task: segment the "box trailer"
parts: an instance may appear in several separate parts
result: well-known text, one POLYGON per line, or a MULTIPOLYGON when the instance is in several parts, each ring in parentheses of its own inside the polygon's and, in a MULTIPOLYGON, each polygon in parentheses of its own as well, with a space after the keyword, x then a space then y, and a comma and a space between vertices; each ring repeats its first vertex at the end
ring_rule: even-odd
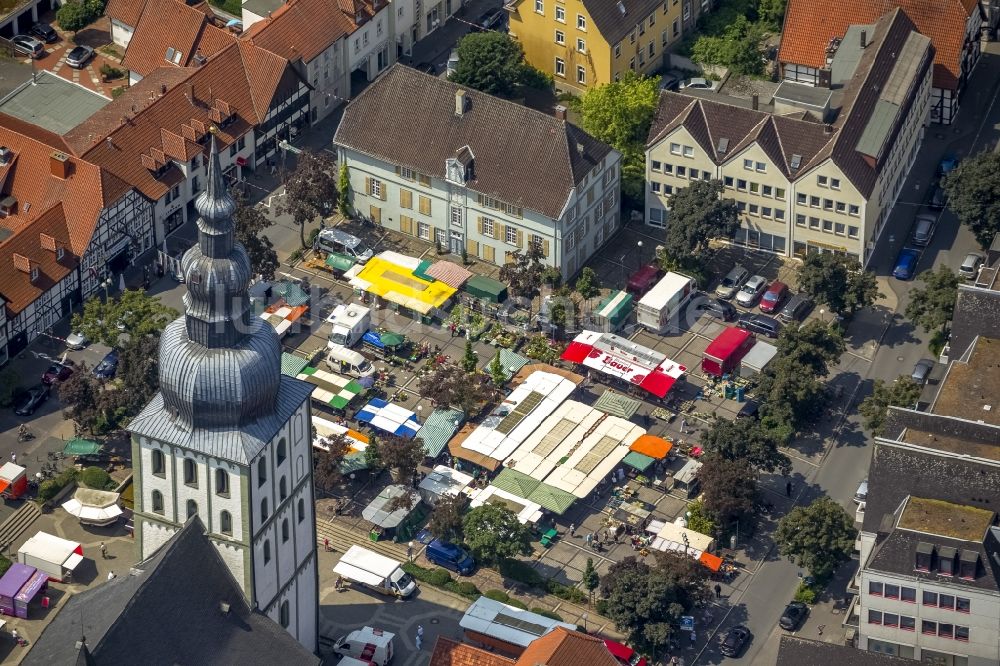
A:
POLYGON ((46 573, 51 581, 65 582, 71 579, 74 571, 83 559, 82 544, 68 540, 43 532, 38 532, 20 547, 18 554, 18 560, 22 563, 35 568, 46 573))
POLYGON ((702 361, 702 370, 705 374, 720 377, 731 373, 738 367, 741 360, 754 345, 756 340, 750 332, 739 328, 731 327, 724 330, 709 344, 704 353, 702 361))
POLYGON ((28 481, 25 468, 12 462, 6 462, 0 468, 0 493, 6 499, 19 499, 27 492, 28 486, 28 481))
POLYGON ((353 582, 366 586, 380 593, 405 598, 411 595, 416 589, 416 584, 412 577, 403 571, 399 562, 390 558, 353 544, 334 567, 334 572, 353 582))
POLYGON ((697 290, 697 285, 694 279, 688 276, 673 272, 668 272, 658 283, 639 300, 637 307, 637 322, 649 330, 658 334, 664 334, 671 328, 679 328, 676 318, 683 307, 697 290))

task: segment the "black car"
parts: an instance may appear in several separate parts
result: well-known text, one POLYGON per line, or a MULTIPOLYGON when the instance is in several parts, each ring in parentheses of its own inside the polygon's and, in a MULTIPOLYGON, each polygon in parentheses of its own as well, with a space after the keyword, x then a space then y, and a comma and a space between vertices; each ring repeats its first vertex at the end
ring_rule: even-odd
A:
POLYGON ((55 43, 58 39, 58 33, 47 23, 37 23, 28 30, 29 34, 46 43, 55 43))
POLYGON ((742 314, 736 322, 737 326, 751 332, 764 335, 770 338, 778 338, 783 325, 776 319, 764 315, 754 314, 742 314))
POLYGON ((798 628, 806 616, 808 612, 807 606, 801 602, 791 602, 785 608, 779 620, 779 626, 788 631, 793 631, 798 628))
POLYGON ((783 322, 789 323, 803 320, 806 316, 813 306, 812 301, 806 296, 802 294, 794 294, 787 302, 778 314, 778 319, 783 322))
POLYGON ((698 312, 726 322, 734 321, 737 317, 737 310, 733 305, 720 299, 705 299, 696 305, 698 312))
POLYGON ((115 376, 119 362, 119 354, 117 350, 111 349, 105 356, 99 364, 93 369, 93 373, 96 377, 104 379, 109 379, 115 376))
POLYGON ((483 30, 503 30, 507 15, 506 10, 499 8, 489 12, 482 17, 479 22, 479 27, 483 30))
POLYGON ((738 419, 751 418, 756 419, 759 415, 759 403, 752 399, 747 399, 735 417, 738 419))
POLYGON ((29 389, 20 395, 16 401, 15 414, 19 416, 30 416, 36 411, 38 407, 48 399, 50 392, 49 386, 40 385, 29 389))
POLYGON ((720 650, 724 656, 731 657, 735 657, 739 656, 751 637, 751 633, 748 628, 742 625, 737 625, 729 630, 723 639, 720 650))
POLYGON ((945 208, 947 204, 947 195, 944 189, 940 185, 936 185, 932 193, 930 201, 928 205, 931 210, 941 210, 945 208))

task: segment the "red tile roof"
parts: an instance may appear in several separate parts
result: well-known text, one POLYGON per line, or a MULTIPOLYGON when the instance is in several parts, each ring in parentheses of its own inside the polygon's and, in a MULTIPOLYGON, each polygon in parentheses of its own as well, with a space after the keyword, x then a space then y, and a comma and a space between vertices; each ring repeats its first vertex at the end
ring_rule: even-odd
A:
POLYGON ((564 627, 556 627, 554 630, 532 641, 516 661, 516 666, 619 666, 618 662, 611 654, 602 639, 579 632, 569 630, 564 627))
POLYGON ((109 0, 105 9, 105 15, 109 18, 120 22, 131 27, 135 27, 142 13, 145 4, 145 0, 109 0))
POLYGON ((193 64, 196 53, 209 58, 236 41, 235 35, 212 24, 214 14, 205 6, 191 7, 180 0, 146 0, 123 58, 122 65, 141 76, 145 76, 159 67, 168 65, 184 67, 193 64))
MULTIPOLYGON (((458 642, 439 635, 429 662, 427 666, 513 666, 515 662, 509 658, 458 642)), ((575 666, 584 666, 584 664, 578 664, 575 666)))
POLYGON ((340 38, 353 32, 355 28, 353 17, 345 13, 335 0, 292 0, 273 12, 270 17, 255 23, 244 35, 244 39, 248 39, 258 46, 291 61, 300 59, 304 62, 310 62, 340 38))
POLYGON ((919 32, 931 38, 936 51, 934 71, 934 86, 943 89, 957 89, 965 40, 966 23, 972 11, 979 11, 977 0, 844 0, 832 3, 825 0, 789 0, 785 20, 778 61, 820 68, 826 65, 826 49, 832 38, 842 38, 851 24, 872 24, 880 17, 897 7, 902 8, 914 23, 919 32))
POLYGON ((69 246, 69 234, 63 206, 59 203, 21 229, 11 237, 0 243, 0 297, 6 302, 7 316, 11 318, 68 275, 78 265, 78 259, 69 246), (56 248, 62 247, 66 252, 61 261, 56 260, 56 251, 42 248, 48 239, 54 239, 56 248), (32 282, 30 273, 22 271, 17 264, 27 258, 29 268, 38 270, 38 278, 32 282))

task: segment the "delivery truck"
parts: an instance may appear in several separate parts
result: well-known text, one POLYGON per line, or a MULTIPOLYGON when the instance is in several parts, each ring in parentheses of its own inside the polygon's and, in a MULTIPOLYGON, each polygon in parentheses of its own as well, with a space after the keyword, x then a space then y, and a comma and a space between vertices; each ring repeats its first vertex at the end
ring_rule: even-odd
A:
POLYGON ((70 581, 74 571, 83 559, 81 544, 43 532, 38 532, 22 545, 18 552, 18 560, 22 563, 35 568, 48 574, 50 580, 60 582, 70 581))
POLYGON ((328 347, 332 349, 337 346, 349 348, 359 342, 371 326, 371 309, 355 304, 344 304, 336 307, 327 320, 333 324, 328 340, 328 347))
POLYGON ((718 377, 731 374, 739 367, 740 362, 755 344, 756 340, 750 332, 740 328, 728 327, 721 332, 707 347, 704 353, 702 361, 702 371, 707 375, 718 377))
POLYGON ((333 570, 351 582, 366 586, 380 593, 405 598, 410 596, 416 589, 416 584, 412 577, 402 570, 400 563, 392 559, 357 545, 352 545, 348 551, 342 556, 333 570))
POLYGON ((679 313, 697 290, 697 283, 692 277, 673 272, 668 272, 660 281, 639 300, 637 307, 637 320, 640 325, 653 332, 662 335, 672 328, 679 330, 679 313))
POLYGON ((337 639, 333 647, 334 656, 343 658, 340 664, 348 664, 352 666, 356 663, 366 664, 370 663, 379 666, 385 666, 391 662, 394 654, 394 634, 380 629, 366 626, 337 639))

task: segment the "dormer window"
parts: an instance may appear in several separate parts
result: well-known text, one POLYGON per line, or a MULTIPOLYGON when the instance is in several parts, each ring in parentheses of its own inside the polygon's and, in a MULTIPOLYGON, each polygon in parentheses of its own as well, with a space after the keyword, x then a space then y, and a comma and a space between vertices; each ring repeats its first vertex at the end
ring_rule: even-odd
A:
POLYGON ((915 565, 914 570, 920 572, 929 572, 931 569, 934 548, 931 544, 924 542, 919 542, 916 549, 915 558, 915 565))
POLYGON ((60 246, 56 248, 56 259, 61 262, 64 258, 65 256, 65 252, 64 248, 60 246))
POLYGON ((950 547, 941 547, 938 552, 939 562, 938 573, 940 576, 953 577, 956 571, 956 561, 957 549, 950 547))
POLYGON ((966 550, 962 550, 960 554, 958 573, 959 577, 965 580, 974 580, 977 572, 979 556, 977 552, 966 550))
POLYGON ((32 283, 36 282, 40 275, 39 270, 37 266, 32 266, 30 270, 30 279, 32 283))

